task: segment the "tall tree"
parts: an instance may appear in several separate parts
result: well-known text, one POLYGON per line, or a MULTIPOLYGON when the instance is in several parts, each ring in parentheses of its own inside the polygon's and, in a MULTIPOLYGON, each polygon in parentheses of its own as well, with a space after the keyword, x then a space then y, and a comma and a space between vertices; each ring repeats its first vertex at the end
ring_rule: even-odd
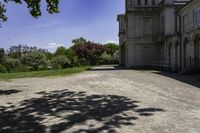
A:
POLYGON ((85 59, 85 61, 87 61, 89 65, 96 65, 98 63, 98 59, 99 60, 101 55, 105 52, 106 52, 107 49, 106 48, 104 45, 96 44, 98 43, 94 43, 88 42, 90 43, 87 43, 83 45, 76 50, 76 55, 77 55, 79 59, 85 59))
POLYGON ((0 48, 0 63, 1 65, 4 61, 5 54, 5 50, 2 48, 0 48))
POLYGON ((78 48, 85 44, 87 41, 85 38, 81 37, 80 38, 74 39, 72 41, 73 44, 72 49, 76 50, 78 48))
POLYGON ((106 46, 108 50, 108 54, 112 55, 113 56, 119 49, 119 45, 118 45, 114 43, 108 43, 104 46, 106 46))
POLYGON ((20 58, 22 55, 22 45, 14 45, 16 46, 11 46, 8 51, 8 55, 13 58, 20 58))
MULTIPOLYGON (((8 4, 10 2, 15 2, 17 4, 21 4, 26 3, 30 13, 33 17, 37 18, 42 15, 41 10, 41 0, 3 0, 3 2, 0 2, 0 22, 4 22, 7 21, 8 18, 7 17, 5 14, 7 10, 6 9, 6 4, 8 4)), ((46 10, 51 14, 56 13, 60 12, 59 11, 58 5, 59 5, 60 0, 46 0, 47 6, 46 10)))
POLYGON ((44 49, 39 49, 36 47, 30 47, 26 45, 18 44, 20 45, 11 46, 8 51, 8 55, 13 58, 21 58, 22 55, 28 53, 29 52, 33 52, 38 51, 46 54, 47 52, 48 54, 48 50, 44 49))
POLYGON ((57 48, 55 54, 56 55, 65 55, 66 49, 65 47, 61 46, 57 48))

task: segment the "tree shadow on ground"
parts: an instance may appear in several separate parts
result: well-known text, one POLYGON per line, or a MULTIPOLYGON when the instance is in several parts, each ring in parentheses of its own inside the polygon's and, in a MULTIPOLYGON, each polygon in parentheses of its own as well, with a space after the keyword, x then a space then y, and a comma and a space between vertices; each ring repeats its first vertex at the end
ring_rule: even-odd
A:
POLYGON ((179 74, 175 73, 163 72, 158 71, 157 73, 157 71, 152 73, 156 74, 168 77, 179 81, 185 83, 189 84, 196 87, 200 88, 200 77, 197 75, 187 75, 179 74))
POLYGON ((0 96, 3 95, 9 95, 21 92, 22 91, 18 90, 13 89, 11 90, 0 90, 0 96))
POLYGON ((118 131, 116 130, 124 126, 133 126, 137 120, 141 117, 153 116, 155 112, 165 112, 165 110, 157 108, 139 108, 140 101, 133 101, 127 97, 114 95, 89 95, 84 92, 75 92, 67 90, 58 90, 60 91, 43 92, 39 92, 40 98, 33 98, 29 100, 25 100, 17 105, 12 105, 9 107, 0 107, 0 133, 15 133, 19 132, 26 133, 45 133, 43 132, 58 133, 64 131, 75 133, 83 132, 84 133, 97 133, 102 132, 113 133, 118 131), (134 112, 136 116, 133 115, 134 112))

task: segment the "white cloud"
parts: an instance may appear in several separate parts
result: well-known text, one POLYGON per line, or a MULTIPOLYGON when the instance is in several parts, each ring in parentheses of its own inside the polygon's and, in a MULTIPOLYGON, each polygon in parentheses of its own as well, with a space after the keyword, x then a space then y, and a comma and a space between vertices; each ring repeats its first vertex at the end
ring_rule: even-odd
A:
POLYGON ((105 44, 110 43, 114 43, 119 44, 119 41, 113 40, 107 40, 105 43, 105 44))
POLYGON ((47 47, 50 48, 56 48, 62 46, 64 46, 64 44, 60 43, 49 43, 47 47))

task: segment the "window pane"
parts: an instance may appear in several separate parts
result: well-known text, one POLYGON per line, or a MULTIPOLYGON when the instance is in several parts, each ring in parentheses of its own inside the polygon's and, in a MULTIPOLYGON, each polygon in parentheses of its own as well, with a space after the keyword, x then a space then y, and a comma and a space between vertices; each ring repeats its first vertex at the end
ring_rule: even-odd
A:
POLYGON ((196 26, 200 25, 200 8, 196 10, 195 11, 195 26, 196 26))

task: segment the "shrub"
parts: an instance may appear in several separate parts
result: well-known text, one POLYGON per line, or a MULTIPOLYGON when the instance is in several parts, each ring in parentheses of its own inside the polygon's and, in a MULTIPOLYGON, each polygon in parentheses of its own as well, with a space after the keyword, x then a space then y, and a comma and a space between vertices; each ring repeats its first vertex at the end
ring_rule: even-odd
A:
POLYGON ((19 59, 10 58, 6 58, 5 61, 5 65, 8 71, 9 72, 14 71, 18 71, 19 67, 20 69, 21 64, 19 59))
POLYGON ((37 71, 40 67, 40 69, 46 67, 47 63, 47 61, 46 57, 44 53, 40 51, 32 51, 34 52, 29 52, 23 55, 21 59, 23 64, 28 66, 32 67, 32 69, 37 71))
POLYGON ((66 68, 71 66, 71 62, 67 57, 63 55, 61 55, 54 57, 52 60, 52 65, 54 69, 61 69, 66 68))
POLYGON ((112 56, 108 54, 106 53, 108 52, 105 52, 101 55, 99 63, 102 64, 110 64, 112 61, 112 56))
POLYGON ((4 66, 0 64, 0 73, 6 73, 7 72, 7 68, 4 66))
POLYGON ((114 43, 109 43, 104 46, 106 46, 108 50, 107 53, 112 56, 114 56, 114 55, 119 49, 119 45, 118 45, 114 43))
POLYGON ((85 44, 77 49, 75 52, 79 59, 84 59, 88 62, 86 63, 90 65, 94 65, 98 64, 98 60, 99 61, 101 55, 107 50, 105 46, 98 44, 89 42, 85 44))
POLYGON ((113 63, 114 64, 118 64, 119 62, 119 51, 116 51, 113 56, 112 64, 113 63))

